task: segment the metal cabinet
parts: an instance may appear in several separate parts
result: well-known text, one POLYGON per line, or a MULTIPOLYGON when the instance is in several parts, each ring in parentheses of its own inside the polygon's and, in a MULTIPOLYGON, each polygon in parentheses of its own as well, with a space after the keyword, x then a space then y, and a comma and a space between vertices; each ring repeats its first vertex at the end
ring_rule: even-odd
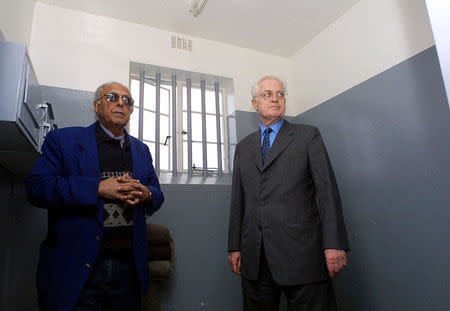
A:
POLYGON ((4 41, 0 41, 0 165, 9 171, 14 174, 26 174, 31 167, 39 154, 40 146, 43 140, 43 135, 53 126, 48 124, 48 108, 43 99, 42 92, 25 46, 21 44, 4 41))

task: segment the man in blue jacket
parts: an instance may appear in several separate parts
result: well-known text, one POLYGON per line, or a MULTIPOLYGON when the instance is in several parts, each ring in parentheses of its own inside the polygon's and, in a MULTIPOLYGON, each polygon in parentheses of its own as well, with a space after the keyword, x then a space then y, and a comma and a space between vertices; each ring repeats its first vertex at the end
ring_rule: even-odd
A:
POLYGON ((128 89, 120 83, 111 82, 100 86, 95 93, 94 107, 98 121, 88 127, 73 127, 56 130, 48 134, 42 147, 42 155, 25 181, 28 198, 32 204, 48 210, 48 234, 41 246, 37 275, 38 303, 41 311, 124 310, 140 310, 141 289, 146 293, 149 288, 148 248, 146 234, 146 218, 159 209, 164 199, 148 147, 137 139, 128 135, 125 129, 133 109, 134 102, 128 89))

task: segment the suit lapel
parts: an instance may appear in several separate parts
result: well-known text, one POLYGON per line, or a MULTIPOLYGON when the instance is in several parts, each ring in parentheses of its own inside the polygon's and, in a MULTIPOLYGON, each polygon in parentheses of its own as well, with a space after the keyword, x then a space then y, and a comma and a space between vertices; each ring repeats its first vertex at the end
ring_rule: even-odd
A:
POLYGON ((261 171, 264 171, 286 148, 292 141, 294 137, 294 133, 291 128, 290 124, 285 120, 284 120, 283 124, 274 141, 272 146, 269 151, 269 152, 265 163, 263 167, 262 164, 261 155, 259 156, 260 158, 261 171))
MULTIPOLYGON (((145 173, 146 168, 150 164, 146 163, 146 159, 143 155, 145 154, 141 151, 139 151, 138 146, 137 140, 129 136, 130 142, 130 147, 132 159, 132 178, 139 180, 142 184, 146 183, 144 172, 145 173)), ((133 221, 136 225, 137 222, 137 217, 144 214, 143 208, 138 205, 138 206, 133 207, 133 221)), ((137 230, 135 225, 134 230, 137 230)))
POLYGON ((260 130, 257 130, 253 135, 251 143, 250 141, 250 146, 251 152, 254 152, 255 156, 255 163, 260 172, 261 170, 262 172, 262 163, 261 144, 260 130))
POLYGON ((145 160, 146 159, 142 158, 142 154, 137 150, 137 145, 129 135, 130 141, 130 147, 132 159, 132 178, 141 180, 141 182, 145 181, 142 181, 142 177, 140 173, 144 171, 144 166, 145 160))
MULTIPOLYGON (((84 135, 80 136, 79 144, 81 151, 79 159, 79 166, 81 170, 83 176, 90 176, 99 178, 100 176, 99 159, 98 150, 95 132, 97 122, 92 125, 84 129, 84 135)), ((97 211, 97 216, 99 223, 103 224, 103 214, 104 212, 102 203, 100 203, 98 213, 97 211)))
POLYGON ((80 137, 79 144, 81 151, 79 161, 80 161, 79 165, 81 169, 82 175, 87 176, 92 176, 99 177, 100 173, 97 142, 95 135, 96 122, 94 124, 86 128, 84 135, 80 137))

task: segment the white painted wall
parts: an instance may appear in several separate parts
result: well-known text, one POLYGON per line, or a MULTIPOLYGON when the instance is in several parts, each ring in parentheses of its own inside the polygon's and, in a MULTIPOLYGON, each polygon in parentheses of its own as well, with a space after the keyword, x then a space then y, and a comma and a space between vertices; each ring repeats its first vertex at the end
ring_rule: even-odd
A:
POLYGON ((287 81, 289 94, 286 115, 297 115, 382 72, 432 46, 434 42, 424 0, 361 0, 344 15, 312 40, 307 46, 300 50, 291 58, 285 58, 208 40, 194 38, 193 53, 182 52, 169 48, 169 36, 173 33, 154 28, 56 7, 37 2, 35 10, 31 40, 31 57, 41 84, 83 90, 92 90, 103 81, 116 80, 128 84, 129 61, 133 61, 218 75, 233 78, 235 83, 236 110, 253 111, 250 102, 250 88, 253 81, 262 75, 272 73, 279 75, 287 81))
POLYGON ((251 111, 250 91, 253 80, 267 73, 276 73, 289 80, 290 59, 271 55, 217 42, 197 38, 193 38, 193 53, 176 50, 169 47, 171 32, 164 31, 146 26, 61 8, 37 2, 34 16, 30 54, 32 61, 41 84, 59 87, 92 91, 103 82, 113 80, 128 84, 130 61, 176 68, 233 78, 235 87, 235 109, 251 111))
POLYGON ((30 41, 33 18, 35 4, 35 0, 0 0, 0 30, 6 40, 21 43, 29 46, 30 41))
POLYGON ((431 22, 433 34, 435 39, 437 51, 443 78, 446 87, 447 99, 450 105, 450 39, 449 35, 450 31, 450 1, 434 0, 426 0, 427 7, 431 22))
POLYGON ((424 0, 361 0, 344 15, 312 40, 308 45, 296 53, 292 59, 292 75, 295 88, 291 86, 289 98, 291 106, 293 100, 296 104, 290 113, 296 115, 322 103, 327 100, 432 46, 434 43, 426 7, 424 0))

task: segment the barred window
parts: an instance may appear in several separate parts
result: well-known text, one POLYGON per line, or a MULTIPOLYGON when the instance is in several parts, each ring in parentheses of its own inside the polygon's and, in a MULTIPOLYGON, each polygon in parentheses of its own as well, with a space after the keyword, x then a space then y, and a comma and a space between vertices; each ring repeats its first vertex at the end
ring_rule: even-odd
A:
POLYGON ((170 172, 174 175, 180 172, 185 172, 189 175, 216 175, 221 176, 230 170, 230 155, 235 143, 229 141, 230 124, 234 125, 234 103, 233 85, 232 79, 132 62, 130 73, 130 90, 135 102, 134 111, 130 118, 129 129, 130 134, 138 138, 148 145, 154 159, 154 164, 157 174, 161 172, 170 172))

